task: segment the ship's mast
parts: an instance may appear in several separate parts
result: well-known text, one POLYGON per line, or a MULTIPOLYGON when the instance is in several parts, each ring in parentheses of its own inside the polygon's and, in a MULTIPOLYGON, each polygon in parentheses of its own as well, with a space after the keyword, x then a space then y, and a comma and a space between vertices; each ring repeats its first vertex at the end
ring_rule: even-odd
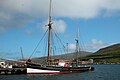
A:
POLYGON ((78 29, 76 41, 76 65, 78 65, 78 60, 79 48, 79 27, 78 29))
POLYGON ((22 60, 24 60, 23 51, 22 52, 22 47, 20 47, 22 58, 22 60))
POLYGON ((51 49, 50 48, 51 36, 52 23, 52 15, 51 17, 52 11, 52 0, 50 0, 50 4, 49 13, 49 21, 48 28, 49 26, 48 31, 48 54, 47 59, 49 65, 50 55, 50 51, 51 49))

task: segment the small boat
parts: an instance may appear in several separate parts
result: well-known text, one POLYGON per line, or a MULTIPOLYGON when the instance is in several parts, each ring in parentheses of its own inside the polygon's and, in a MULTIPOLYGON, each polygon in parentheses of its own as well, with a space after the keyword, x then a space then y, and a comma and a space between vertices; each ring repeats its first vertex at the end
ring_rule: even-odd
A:
MULTIPOLYGON (((51 60, 50 58, 51 46, 50 48, 51 42, 50 44, 51 40, 50 42, 51 38, 52 23, 51 12, 52 0, 50 0, 50 7, 49 16, 48 31, 48 40, 47 44, 48 42, 48 48, 47 46, 48 50, 46 63, 48 64, 37 64, 31 61, 31 59, 28 59, 27 63, 26 61, 27 67, 27 74, 63 74, 76 73, 88 71, 90 71, 94 70, 94 67, 85 65, 80 65, 78 64, 78 60, 75 60, 77 61, 70 64, 68 64, 63 60, 58 60, 60 59, 55 60, 51 60)), ((78 45, 79 43, 77 38, 76 41, 76 47, 77 45, 76 49, 78 53, 78 45)))

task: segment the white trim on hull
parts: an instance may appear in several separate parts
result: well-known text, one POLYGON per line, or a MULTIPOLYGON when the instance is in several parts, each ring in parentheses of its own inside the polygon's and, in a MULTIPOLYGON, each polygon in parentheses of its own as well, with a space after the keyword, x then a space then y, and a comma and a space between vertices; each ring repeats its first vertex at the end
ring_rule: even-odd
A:
POLYGON ((60 71, 48 70, 35 69, 31 68, 27 68, 27 74, 49 74, 60 73, 60 71))
POLYGON ((47 70, 43 69, 39 69, 31 68, 27 68, 27 74, 64 74, 75 73, 89 71, 93 71, 94 69, 94 67, 87 67, 89 68, 85 67, 80 67, 77 69, 73 69, 64 71, 63 69, 63 71, 57 70, 49 70, 45 69, 47 70))

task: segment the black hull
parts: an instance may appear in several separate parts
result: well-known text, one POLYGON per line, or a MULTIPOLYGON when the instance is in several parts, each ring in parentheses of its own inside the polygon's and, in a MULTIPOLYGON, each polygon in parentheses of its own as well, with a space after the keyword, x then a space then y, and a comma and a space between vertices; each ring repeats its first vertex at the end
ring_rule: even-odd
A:
POLYGON ((94 69, 94 67, 88 66, 72 67, 66 67, 52 66, 38 66, 34 65, 30 65, 26 68, 29 69, 27 68, 34 70, 32 71, 27 70, 27 73, 30 74, 63 74, 76 73, 89 71, 93 71, 94 69))

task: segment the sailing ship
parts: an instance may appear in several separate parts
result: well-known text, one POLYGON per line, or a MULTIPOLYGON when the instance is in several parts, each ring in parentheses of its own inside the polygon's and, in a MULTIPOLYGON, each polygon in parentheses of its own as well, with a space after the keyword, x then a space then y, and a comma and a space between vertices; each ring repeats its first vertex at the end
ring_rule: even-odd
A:
MULTIPOLYGON (((48 48, 47 58, 46 62, 47 60, 47 64, 37 64, 32 62, 31 59, 28 59, 27 63, 26 61, 27 67, 27 74, 64 74, 75 73, 87 71, 91 71, 94 70, 94 67, 90 66, 85 66, 87 65, 81 66, 78 64, 78 59, 76 59, 76 62, 68 66, 65 61, 60 61, 59 59, 53 60, 51 60, 50 55, 51 49, 50 45, 51 45, 50 41, 51 43, 50 39, 51 41, 51 34, 52 26, 52 22, 51 11, 52 13, 51 9, 52 5, 51 2, 52 4, 52 0, 50 0, 50 7, 49 16, 48 31, 48 39, 47 46, 48 44, 47 48, 48 48), (55 64, 51 64, 52 61, 55 61, 55 64)), ((78 46, 79 42, 77 37, 76 42, 76 47, 77 45, 76 49, 77 53, 79 52, 78 49, 79 49, 78 46)))

